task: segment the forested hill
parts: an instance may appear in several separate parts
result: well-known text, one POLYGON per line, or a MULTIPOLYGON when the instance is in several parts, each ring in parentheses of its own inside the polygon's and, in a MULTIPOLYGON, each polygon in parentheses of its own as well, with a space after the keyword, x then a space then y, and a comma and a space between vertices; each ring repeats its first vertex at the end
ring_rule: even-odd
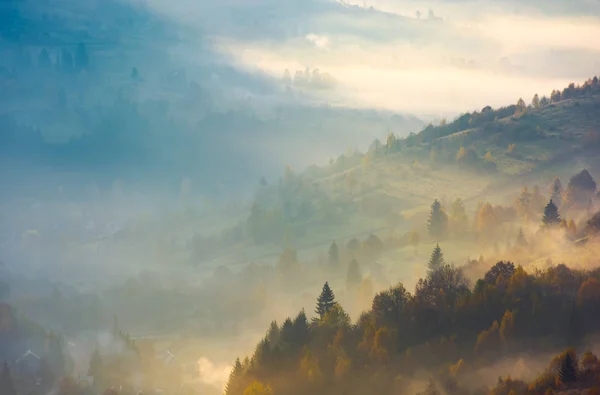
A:
MULTIPOLYGON (((549 98, 536 95, 530 105, 519 99, 516 105, 494 110, 488 107, 401 139, 391 133, 385 142, 375 141, 366 154, 356 153, 339 157, 326 168, 314 168, 306 174, 294 175, 289 168, 278 188, 286 221, 313 216, 302 200, 307 178, 313 181, 321 195, 334 196, 347 205, 326 206, 326 213, 349 225, 356 218, 386 217, 394 229, 413 230, 399 247, 388 240, 386 261, 390 268, 407 267, 409 261, 427 269, 412 291, 400 283, 376 293, 369 308, 354 321, 343 308, 352 303, 350 279, 345 288, 330 268, 323 277, 327 280, 313 310, 304 310, 280 323, 273 322, 251 356, 236 362, 225 394, 358 394, 362 393, 424 395, 450 394, 505 395, 514 394, 599 393, 598 358, 588 351, 597 332, 596 320, 600 291, 598 271, 596 220, 590 216, 597 204, 596 185, 590 174, 600 170, 597 154, 600 147, 600 89, 597 77, 552 93, 549 98), (444 257, 443 249, 462 256, 484 250, 494 258, 452 265, 444 257), (425 241, 435 241, 430 260, 398 250, 420 245, 425 241), (572 200, 580 178, 591 186, 582 201, 582 209, 573 208, 572 200), (461 222, 468 233, 435 234, 436 211, 443 219, 444 228, 451 229, 461 222), (581 245, 574 226, 570 237, 566 223, 574 218, 588 243, 581 245), (467 218, 463 200, 472 204, 479 201, 472 224, 467 218), (568 177, 575 173, 564 194, 557 176, 568 177), (520 380, 506 377, 510 364, 520 380), (532 194, 528 191, 529 177, 536 182, 532 194), (507 198, 507 191, 522 189, 520 194, 507 198), (548 255, 553 250, 562 261, 553 261, 548 255), (434 198, 443 196, 448 203, 442 204, 434 198), (342 304, 335 296, 341 294, 345 298, 342 304)), ((249 232, 267 238, 258 225, 268 218, 260 208, 277 201, 263 188, 248 222, 249 232)), ((348 280, 353 267, 373 266, 371 261, 348 248, 348 280)), ((396 270, 406 280, 411 274, 396 270)))
POLYGON ((389 152, 394 152, 409 148, 429 149, 430 159, 446 160, 477 166, 480 158, 503 173, 513 174, 526 172, 534 168, 539 169, 552 164, 559 160, 569 159, 569 154, 577 153, 583 155, 600 146, 600 84, 597 77, 593 77, 581 84, 572 83, 561 91, 555 90, 547 96, 535 95, 529 104, 520 97, 515 104, 496 109, 487 106, 478 111, 462 114, 451 122, 442 121, 437 125, 429 125, 419 133, 402 140, 391 134, 385 143, 380 145, 389 152))

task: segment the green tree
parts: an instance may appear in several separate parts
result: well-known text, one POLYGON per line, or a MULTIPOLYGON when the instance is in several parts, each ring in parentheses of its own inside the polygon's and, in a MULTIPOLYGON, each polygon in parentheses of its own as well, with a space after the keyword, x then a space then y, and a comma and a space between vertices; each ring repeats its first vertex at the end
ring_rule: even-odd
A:
POLYGON ((398 285, 387 290, 380 292, 373 298, 372 307, 372 311, 378 325, 387 325, 397 327, 403 323, 401 321, 404 310, 411 300, 411 294, 406 290, 402 284, 398 284, 398 285))
POLYGON ((448 218, 439 201, 436 199, 432 205, 430 213, 428 220, 428 229, 430 234, 435 240, 439 240, 445 235, 447 230, 448 218))
POLYGON ((240 378, 241 379, 243 375, 243 368, 239 358, 237 358, 235 362, 227 383, 225 389, 225 395, 235 395, 241 392, 240 378))
POLYGON ((560 215, 556 206, 551 199, 546 206, 544 210, 543 222, 545 226, 552 226, 560 224, 561 220, 560 215))
POLYGON ((329 263, 333 266, 337 266, 339 263, 339 248, 336 242, 334 240, 330 246, 328 252, 328 259, 329 263))
POLYGON ((347 276, 347 284, 348 288, 355 288, 359 286, 362 281, 362 276, 360 270, 359 264, 355 258, 353 258, 350 263, 348 267, 347 276))
POLYGON ((279 344, 280 338, 280 330, 279 326, 276 321, 272 321, 267 332, 266 339, 267 337, 267 339, 271 345, 275 345, 279 344))
POLYGON ((293 342, 298 345, 301 346, 305 345, 309 339, 309 326, 308 319, 303 308, 293 321, 291 329, 293 342))
POLYGON ((335 298, 334 294, 329 285, 326 281, 318 298, 315 312, 318 314, 321 320, 330 309, 334 306, 335 302, 335 298))
POLYGON ((13 380, 7 363, 5 363, 0 378, 0 394, 5 395, 17 395, 16 391, 14 387, 13 380))
POLYGON ((428 264, 428 272, 430 275, 438 271, 446 265, 445 259, 442 251, 438 243, 433 251, 428 264))

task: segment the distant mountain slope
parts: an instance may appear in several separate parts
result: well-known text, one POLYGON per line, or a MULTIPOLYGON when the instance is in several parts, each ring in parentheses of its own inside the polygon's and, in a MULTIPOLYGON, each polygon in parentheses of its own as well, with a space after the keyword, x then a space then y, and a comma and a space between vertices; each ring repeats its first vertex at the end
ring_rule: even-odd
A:
POLYGON ((423 123, 414 117, 384 112, 330 107, 322 101, 315 104, 284 90, 280 82, 260 73, 247 72, 213 49, 200 35, 194 43, 184 30, 139 4, 112 0, 79 2, 40 0, 2 2, 0 9, 0 84, 4 93, 0 99, 0 148, 9 179, 31 179, 32 167, 51 176, 32 181, 33 186, 55 189, 60 185, 76 184, 81 181, 109 187, 116 179, 178 193, 182 177, 191 178, 197 193, 217 195, 251 189, 260 177, 277 178, 286 165, 301 168, 315 162, 323 163, 347 149, 366 145, 373 137, 384 137, 390 130, 405 135, 422 129, 423 123), (196 62, 191 62, 182 48, 194 48, 196 62))

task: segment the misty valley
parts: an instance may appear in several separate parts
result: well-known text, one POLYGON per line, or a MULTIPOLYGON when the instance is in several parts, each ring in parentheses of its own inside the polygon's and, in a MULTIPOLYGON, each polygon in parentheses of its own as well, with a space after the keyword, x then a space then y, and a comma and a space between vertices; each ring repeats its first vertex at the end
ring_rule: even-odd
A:
POLYGON ((455 2, 379 1, 361 4, 324 0, 197 1, 123 0, 0 0, 0 395, 357 395, 361 394, 451 395, 600 394, 600 88, 595 31, 600 9, 596 2, 518 4, 512 0, 482 1, 480 11, 455 2), (521 34, 524 22, 536 23, 537 39, 521 34))

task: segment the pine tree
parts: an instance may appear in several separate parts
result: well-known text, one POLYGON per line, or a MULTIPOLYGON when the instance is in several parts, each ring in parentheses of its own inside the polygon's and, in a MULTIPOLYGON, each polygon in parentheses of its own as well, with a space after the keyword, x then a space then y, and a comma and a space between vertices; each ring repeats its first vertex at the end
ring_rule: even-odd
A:
POLYGON ((339 248, 336 242, 334 240, 330 246, 328 252, 328 259, 329 263, 333 266, 337 266, 339 262, 339 248))
POLYGON ((280 340, 280 336, 281 334, 279 326, 276 321, 272 321, 269 328, 267 332, 267 339, 272 346, 275 346, 279 344, 280 340))
POLYGON ((12 377, 7 363, 5 363, 0 378, 0 394, 5 395, 17 395, 14 386, 12 377))
POLYGON ((241 390, 241 384, 239 379, 243 376, 243 367, 238 357, 235 362, 227 383, 225 389, 225 395, 229 395, 238 394, 241 390))
POLYGON ((429 276, 445 266, 445 259, 442 251, 438 243, 433 251, 430 259, 428 263, 428 270, 429 276))
POLYGON ((281 327, 280 336, 281 342, 286 346, 294 342, 294 334, 293 321, 288 317, 283 323, 281 327))
POLYGON ((561 383, 566 384, 574 382, 577 380, 577 364, 573 357, 572 357, 570 352, 566 352, 566 354, 562 361, 560 366, 558 370, 558 377, 561 383))
POLYGON ((544 210, 543 222, 545 226, 552 226, 560 224, 561 220, 560 215, 556 206, 551 199, 546 206, 544 210))
POLYGON ((430 215, 428 219, 428 229, 431 236, 436 240, 441 239, 446 233, 447 228, 448 218, 441 205, 439 201, 436 199, 431 207, 430 215))
POLYGON ((329 285, 326 281, 318 298, 317 304, 315 312, 319 315, 319 318, 323 318, 327 312, 331 310, 335 303, 335 298, 334 294, 329 285))
POLYGON ((291 327, 292 331, 293 342, 300 346, 307 344, 309 336, 309 326, 308 319, 303 308, 296 317, 293 322, 291 327))
POLYGON ((352 259, 349 265, 347 273, 347 284, 349 288, 353 288, 359 286, 362 281, 362 277, 359 265, 356 259, 352 259))

